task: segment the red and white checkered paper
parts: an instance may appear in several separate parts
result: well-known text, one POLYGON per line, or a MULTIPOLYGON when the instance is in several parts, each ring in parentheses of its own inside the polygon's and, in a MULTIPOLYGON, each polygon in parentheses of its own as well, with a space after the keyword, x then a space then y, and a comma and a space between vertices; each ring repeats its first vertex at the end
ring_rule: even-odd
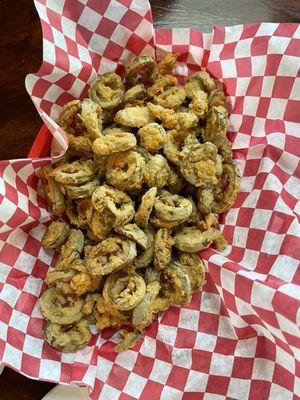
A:
POLYGON ((52 154, 56 156, 66 148, 66 141, 63 133, 54 121, 62 105, 69 101, 86 95, 88 85, 98 73, 114 70, 123 71, 124 66, 132 57, 145 53, 161 57, 163 53, 171 51, 180 53, 180 64, 176 71, 178 76, 185 76, 203 66, 224 84, 232 104, 230 138, 233 143, 234 157, 242 175, 241 190, 234 206, 222 219, 223 232, 229 243, 227 249, 219 254, 210 248, 200 253, 208 268, 207 283, 203 291, 195 293, 192 303, 186 307, 173 307, 146 331, 145 339, 128 352, 116 354, 113 348, 118 336, 115 330, 106 330, 94 336, 88 347, 74 354, 63 354, 53 349, 42 339, 41 330, 43 321, 38 304, 38 297, 45 288, 44 279, 49 266, 54 267, 54 253, 42 249, 40 241, 49 219, 46 203, 38 186, 38 168, 50 159, 3 161, 0 167, 0 362, 28 376, 37 379, 90 386, 91 399, 114 400, 120 399, 167 400, 272 399, 287 400, 300 399, 299 369, 300 347, 299 331, 300 277, 299 273, 300 245, 299 213, 300 95, 300 27, 296 24, 256 24, 214 28, 213 33, 203 34, 193 29, 153 29, 150 7, 146 0, 35 0, 43 30, 44 59, 40 70, 26 78, 27 89, 42 118, 56 139, 52 154))

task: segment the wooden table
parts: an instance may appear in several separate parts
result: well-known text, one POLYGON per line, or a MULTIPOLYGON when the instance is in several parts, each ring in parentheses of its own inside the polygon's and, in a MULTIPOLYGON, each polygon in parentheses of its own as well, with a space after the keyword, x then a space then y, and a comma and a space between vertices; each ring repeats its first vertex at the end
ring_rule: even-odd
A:
MULTIPOLYGON (((0 159, 25 158, 42 123, 24 87, 24 81, 26 74, 38 70, 42 57, 41 31, 38 18, 32 0, 17 0, 18 12, 15 12, 16 2, 9 0, 1 0, 0 7, 0 128, 0 159)), ((230 25, 265 21, 272 22, 300 22, 300 0, 294 0, 197 0, 152 0, 151 3, 155 27, 193 27, 206 32, 216 25, 230 25)), ((0 400, 39 400, 49 391, 53 384, 33 381, 19 375, 6 367, 0 378, 0 400)))

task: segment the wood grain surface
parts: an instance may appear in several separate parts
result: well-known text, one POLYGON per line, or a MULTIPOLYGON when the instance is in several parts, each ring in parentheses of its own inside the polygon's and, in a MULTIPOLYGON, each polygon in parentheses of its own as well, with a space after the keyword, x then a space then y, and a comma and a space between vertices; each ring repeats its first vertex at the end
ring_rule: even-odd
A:
MULTIPOLYGON (((26 74, 37 71, 42 60, 42 44, 40 24, 32 0, 27 0, 0 0, 0 159, 22 158, 26 156, 42 123, 24 87, 24 81, 26 74)), ((258 22, 300 22, 300 0, 157 0, 151 0, 151 4, 155 27, 193 27, 206 32, 210 31, 214 25, 231 25, 258 22)), ((40 400, 54 384, 34 381, 21 376, 5 367, 4 373, 0 377, 0 400, 40 400)))

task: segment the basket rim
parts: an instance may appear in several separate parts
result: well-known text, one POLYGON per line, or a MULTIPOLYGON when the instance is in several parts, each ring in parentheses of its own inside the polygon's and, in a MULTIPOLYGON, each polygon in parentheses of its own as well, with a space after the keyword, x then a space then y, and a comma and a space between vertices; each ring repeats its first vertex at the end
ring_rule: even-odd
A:
POLYGON ((51 132, 49 130, 45 124, 43 124, 38 132, 38 133, 27 156, 29 158, 37 158, 48 157, 49 155, 49 150, 51 146, 52 136, 51 132))

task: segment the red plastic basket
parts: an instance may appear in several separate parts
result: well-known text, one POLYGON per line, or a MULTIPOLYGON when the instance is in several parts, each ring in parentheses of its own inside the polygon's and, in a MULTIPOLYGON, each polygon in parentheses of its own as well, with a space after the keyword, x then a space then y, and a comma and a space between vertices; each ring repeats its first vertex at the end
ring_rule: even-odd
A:
POLYGON ((51 148, 52 135, 51 133, 46 126, 47 125, 43 125, 39 131, 33 144, 28 154, 28 158, 36 158, 47 157, 50 155, 49 152, 50 146, 51 148))

